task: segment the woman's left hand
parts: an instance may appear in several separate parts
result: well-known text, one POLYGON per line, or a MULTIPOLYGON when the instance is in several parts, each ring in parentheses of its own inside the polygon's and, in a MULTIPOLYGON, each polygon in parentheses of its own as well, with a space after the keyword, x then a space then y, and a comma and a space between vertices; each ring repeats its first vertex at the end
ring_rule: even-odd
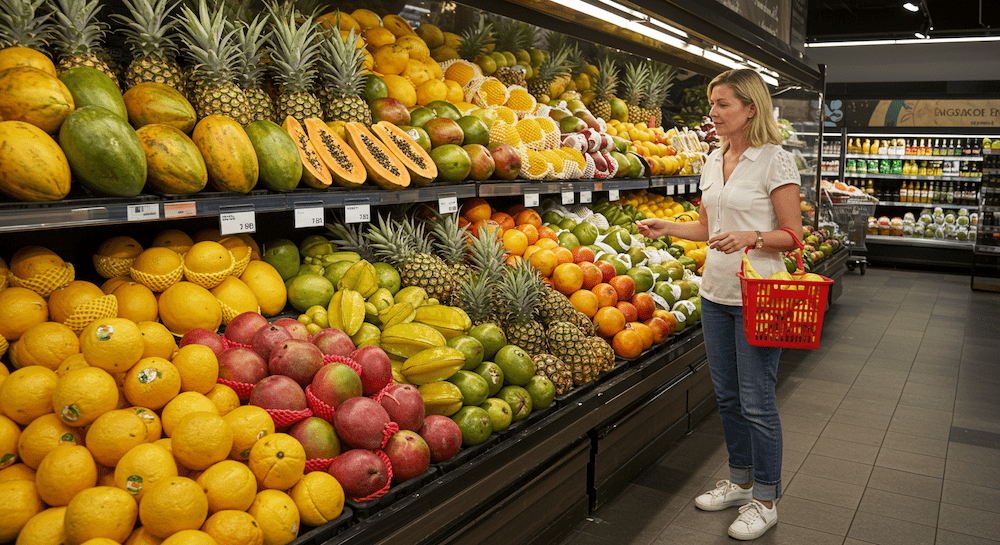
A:
POLYGON ((713 249, 729 254, 734 252, 741 251, 746 247, 755 245, 757 238, 755 232, 747 231, 727 231, 711 237, 708 241, 708 246, 713 249))

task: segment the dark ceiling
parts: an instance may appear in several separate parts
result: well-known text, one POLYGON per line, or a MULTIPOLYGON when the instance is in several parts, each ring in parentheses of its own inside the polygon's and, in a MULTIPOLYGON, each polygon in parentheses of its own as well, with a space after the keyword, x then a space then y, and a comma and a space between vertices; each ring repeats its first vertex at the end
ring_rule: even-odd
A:
MULTIPOLYGON (((807 42, 849 39, 891 39, 914 38, 914 32, 919 31, 926 22, 924 8, 917 13, 913 13, 901 7, 906 0, 808 0, 807 42)), ((930 37, 979 36, 1000 36, 1000 0, 923 0, 933 25, 930 37)), ((917 5, 921 0, 910 0, 917 5)))

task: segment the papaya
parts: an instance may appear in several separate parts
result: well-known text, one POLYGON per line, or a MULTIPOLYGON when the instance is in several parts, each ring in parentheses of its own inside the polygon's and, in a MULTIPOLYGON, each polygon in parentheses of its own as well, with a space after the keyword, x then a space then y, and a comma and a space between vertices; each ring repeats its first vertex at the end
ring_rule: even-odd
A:
POLYGON ((195 127, 198 120, 194 108, 184 95, 169 85, 152 82, 144 82, 133 86, 126 91, 122 97, 126 108, 129 123, 137 129, 145 125, 157 123, 172 125, 189 135, 195 127))
POLYGON ((227 116, 219 115, 210 115, 198 122, 192 134, 192 139, 204 158, 208 173, 208 181, 216 190, 228 192, 247 193, 256 185, 259 175, 259 165, 256 153, 250 140, 243 128, 237 121, 227 116))
POLYGON ((385 189, 396 190, 408 187, 410 183, 410 176, 409 172, 389 149, 380 142, 363 123, 353 122, 346 123, 347 141, 361 159, 369 176, 376 184, 385 189))
POLYGON ((409 171, 411 182, 416 186, 420 187, 428 185, 437 177, 438 169, 428 152, 414 141, 407 133, 392 123, 385 121, 380 121, 371 127, 372 131, 403 165, 409 171))
POLYGON ((70 166, 62 149, 52 137, 36 126, 22 121, 1 121, 0 126, 0 192, 16 200, 33 202, 58 200, 63 198, 69 193, 71 181, 70 166))
POLYGON ((334 182, 343 187, 357 187, 364 183, 367 177, 366 170, 362 164, 360 159, 347 143, 334 132, 321 120, 317 118, 310 118, 305 120, 305 125, 309 139, 331 174, 334 182))
POLYGON ((23 121, 34 125, 49 134, 55 134, 63 122, 75 108, 73 97, 66 85, 53 75, 38 69, 24 66, 5 69, 0 72, 0 118, 9 121, 23 121))
POLYGON ((40 51, 26 47, 16 46, 11 46, 0 50, 0 70, 16 67, 30 67, 38 69, 53 76, 58 76, 54 64, 50 58, 40 51))
POLYGON ((282 125, 282 129, 286 131, 292 138, 298 151, 300 159, 303 165, 302 180, 308 186, 317 189, 324 189, 332 185, 333 180, 331 173, 311 142, 305 130, 299 122, 291 116, 287 116, 282 125))
POLYGON ((118 85, 106 74, 97 69, 85 66, 80 66, 66 71, 59 75, 59 80, 65 84, 72 94, 76 108, 87 106, 96 106, 104 108, 119 116, 124 120, 128 120, 127 111, 118 85))
POLYGON ((95 106, 86 106, 71 113, 63 123, 59 131, 59 141, 74 175, 84 187, 101 194, 122 197, 135 197, 142 191, 146 178, 146 159, 142 144, 132 127, 123 119, 108 110, 95 106))
POLYGON ((268 189, 276 191, 290 191, 296 188, 302 177, 303 166, 294 141, 288 133, 282 130, 280 126, 270 120, 259 120, 248 125, 244 128, 256 152, 260 170, 258 182, 268 189))
POLYGON ((147 163, 147 184, 154 190, 168 194, 184 194, 198 192, 206 186, 208 180, 207 167, 199 149, 186 134, 174 126, 165 124, 152 124, 141 127, 136 131, 145 152, 147 163))

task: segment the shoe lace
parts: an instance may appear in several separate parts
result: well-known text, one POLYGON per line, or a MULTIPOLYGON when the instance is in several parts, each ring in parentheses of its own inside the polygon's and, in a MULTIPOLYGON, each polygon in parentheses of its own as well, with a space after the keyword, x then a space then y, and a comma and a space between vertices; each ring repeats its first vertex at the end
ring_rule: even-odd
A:
POLYGON ((721 480, 716 483, 716 488, 708 492, 711 496, 716 497, 721 497, 728 493, 733 485, 730 481, 726 480, 721 480))
POLYGON ((761 510, 764 506, 755 500, 747 504, 740 507, 739 510, 740 514, 736 522, 742 522, 751 527, 757 520, 762 518, 761 514, 761 510))

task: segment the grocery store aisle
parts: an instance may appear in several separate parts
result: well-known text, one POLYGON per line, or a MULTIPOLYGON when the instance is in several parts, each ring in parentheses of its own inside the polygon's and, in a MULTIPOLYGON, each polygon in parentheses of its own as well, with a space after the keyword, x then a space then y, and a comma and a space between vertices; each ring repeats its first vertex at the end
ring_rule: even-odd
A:
MULTIPOLYGON (((998 355, 1000 294, 969 290, 969 276, 870 268, 865 276, 849 272, 843 277, 845 292, 827 314, 821 347, 813 351, 785 351, 779 373, 778 401, 784 433, 783 498, 778 502, 779 524, 756 542, 789 544, 968 545, 1000 543, 1000 361, 998 355)), ((727 527, 738 514, 736 509, 712 513, 696 510, 692 498, 728 476, 727 457, 717 412, 712 413, 619 495, 579 525, 564 545, 644 545, 678 543, 687 545, 737 543, 727 536, 727 527)))

